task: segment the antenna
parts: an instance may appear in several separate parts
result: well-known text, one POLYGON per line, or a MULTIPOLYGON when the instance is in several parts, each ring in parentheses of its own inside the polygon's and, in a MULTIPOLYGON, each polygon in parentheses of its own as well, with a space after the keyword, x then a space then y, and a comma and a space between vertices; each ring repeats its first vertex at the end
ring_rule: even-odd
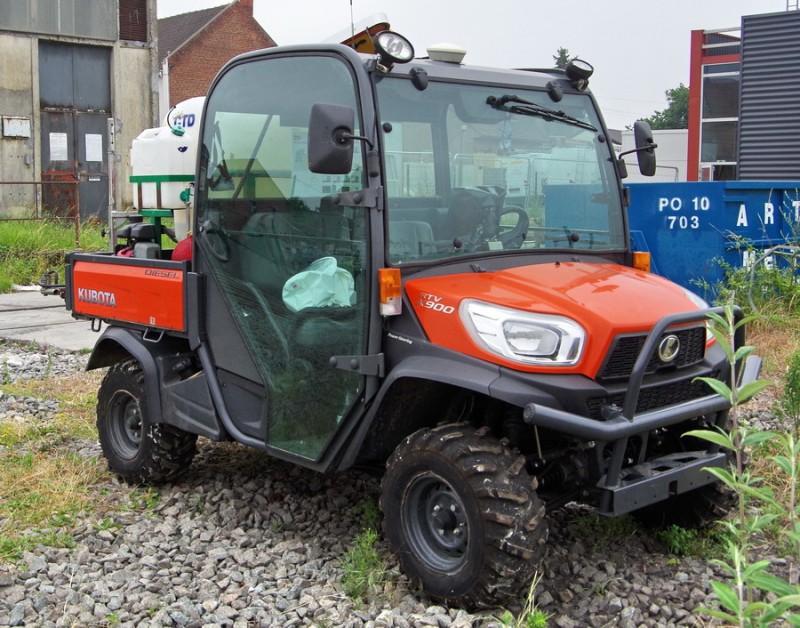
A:
POLYGON ((353 13, 353 0, 350 0, 350 4, 351 22, 351 37, 355 35, 355 31, 353 13))

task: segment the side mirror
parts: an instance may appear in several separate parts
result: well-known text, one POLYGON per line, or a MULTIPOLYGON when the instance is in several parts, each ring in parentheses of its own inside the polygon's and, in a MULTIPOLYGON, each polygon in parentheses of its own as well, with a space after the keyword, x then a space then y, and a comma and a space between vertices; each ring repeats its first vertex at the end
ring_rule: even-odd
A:
POLYGON ((654 142, 652 132, 648 123, 641 121, 634 122, 634 137, 639 169, 641 174, 645 176, 653 176, 656 171, 656 158, 655 151, 656 145, 654 142))
POLYGON ((347 174, 351 171, 354 150, 353 143, 354 111, 350 107, 332 104, 319 103, 312 106, 309 123, 308 138, 308 165, 311 172, 323 174, 347 174))

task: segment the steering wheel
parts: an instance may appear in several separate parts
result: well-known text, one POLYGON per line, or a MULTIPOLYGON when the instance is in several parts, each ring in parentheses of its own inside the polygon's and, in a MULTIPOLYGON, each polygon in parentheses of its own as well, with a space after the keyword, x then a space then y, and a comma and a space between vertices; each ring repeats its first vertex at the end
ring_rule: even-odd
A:
POLYGON ((503 243, 503 248, 520 248, 524 242, 529 228, 529 218, 527 212, 521 207, 513 205, 507 205, 502 208, 499 214, 497 240, 503 243), (511 227, 503 227, 503 217, 507 215, 517 215, 516 223, 511 227))
POLYGON ((202 226, 201 232, 205 237, 208 251, 218 260, 224 263, 229 261, 231 252, 227 236, 224 230, 207 220, 202 226))

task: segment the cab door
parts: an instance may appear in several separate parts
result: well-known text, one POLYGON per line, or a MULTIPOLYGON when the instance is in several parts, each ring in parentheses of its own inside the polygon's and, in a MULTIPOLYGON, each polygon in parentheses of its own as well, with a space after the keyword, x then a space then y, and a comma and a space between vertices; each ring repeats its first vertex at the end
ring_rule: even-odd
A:
POLYGON ((206 332, 229 413, 243 432, 264 441, 268 447, 316 461, 361 398, 365 383, 362 373, 337 368, 343 356, 363 356, 366 352, 369 304, 365 280, 368 263, 369 208, 342 204, 340 193, 364 188, 363 150, 357 143, 351 171, 333 176, 310 172, 307 153, 309 115, 314 104, 325 103, 352 108, 356 122, 355 135, 361 135, 355 69, 338 55, 309 52, 296 55, 266 54, 232 65, 214 84, 206 105, 197 202, 197 269, 206 276, 206 332))

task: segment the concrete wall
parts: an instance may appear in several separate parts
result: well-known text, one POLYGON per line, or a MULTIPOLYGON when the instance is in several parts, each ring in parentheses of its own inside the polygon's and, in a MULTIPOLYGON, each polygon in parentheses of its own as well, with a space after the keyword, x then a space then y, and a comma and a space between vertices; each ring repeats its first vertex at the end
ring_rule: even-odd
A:
POLYGON ((116 205, 117 210, 129 210, 133 204, 132 190, 128 180, 131 174, 130 148, 134 139, 144 130, 154 126, 154 113, 157 109, 157 98, 152 89, 154 78, 151 62, 151 50, 147 48, 128 47, 118 44, 114 52, 113 61, 112 99, 115 118, 119 121, 116 140, 117 162, 114 175, 116 183, 115 187, 116 205))
MULTIPOLYGON (((38 35, 23 33, 0 33, 0 116, 17 118, 29 121, 30 137, 5 136, 0 124, 0 181, 22 181, 31 182, 41 180, 41 131, 39 107, 38 35)), ((149 45, 116 41, 112 46, 111 70, 112 112, 109 117, 113 117, 119 122, 116 141, 117 157, 113 172, 115 184, 115 210, 128 210, 133 204, 131 188, 128 180, 131 173, 129 152, 133 139, 145 129, 154 126, 157 120, 157 84, 155 52, 149 45)), ((39 215, 41 199, 39 186, 31 184, 18 185, 0 184, 0 217, 35 217, 39 215)), ((90 43, 71 38, 68 43, 90 43)))
MULTIPOLYGON (((30 137, 5 136, 0 126, 0 181, 35 181, 38 176, 37 164, 38 140, 35 130, 38 126, 38 106, 34 106, 34 96, 38 102, 38 84, 33 81, 32 70, 35 60, 36 38, 16 36, 0 33, 0 78, 0 116, 17 117, 27 121, 31 130, 30 137)), ((0 184, 0 216, 15 217, 30 217, 36 204, 36 186, 0 184)))
MULTIPOLYGON (((0 116, 15 118, 30 124, 30 137, 6 136, 0 123, 0 181, 41 181, 41 137, 38 51, 40 39, 83 45, 99 45, 111 48, 111 116, 119 122, 116 141, 117 157, 113 170, 116 210, 128 210, 133 203, 130 183, 130 147, 134 138, 145 129, 158 125, 158 101, 156 0, 146 0, 149 42, 93 40, 73 36, 41 35, 32 32, 0 31, 0 116)), ((41 209, 40 187, 29 183, 24 185, 0 185, 0 217, 37 217, 41 209)))

